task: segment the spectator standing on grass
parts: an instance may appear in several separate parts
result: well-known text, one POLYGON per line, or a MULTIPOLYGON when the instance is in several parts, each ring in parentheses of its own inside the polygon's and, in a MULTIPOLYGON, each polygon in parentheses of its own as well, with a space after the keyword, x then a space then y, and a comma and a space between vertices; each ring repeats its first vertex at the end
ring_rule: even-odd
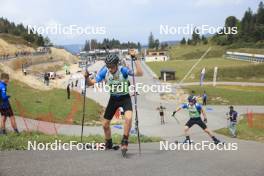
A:
POLYGON ((67 98, 70 99, 70 84, 68 84, 67 87, 67 98))
POLYGON ((226 114, 228 118, 226 119, 230 121, 229 126, 229 130, 232 137, 236 138, 237 134, 236 132, 237 126, 237 119, 238 113, 235 111, 233 106, 231 106, 229 107, 230 111, 226 114))
POLYGON ((18 131, 15 119, 12 108, 9 101, 10 96, 7 95, 7 85, 9 82, 9 75, 5 73, 3 73, 1 74, 0 89, 0 108, 0 112, 2 117, 1 122, 1 126, 2 134, 6 134, 6 126, 5 126, 7 118, 8 117, 10 118, 11 124, 12 127, 17 134, 20 132, 18 131))
POLYGON ((203 68, 200 75, 200 86, 204 85, 203 84, 204 79, 205 75, 205 68, 203 68))
POLYGON ((203 103, 203 105, 207 105, 207 95, 205 90, 202 97, 203 103))
POLYGON ((46 73, 44 75, 44 82, 48 87, 49 85, 49 75, 50 74, 46 73))
POLYGON ((28 75, 27 74, 27 71, 25 67, 23 70, 24 76, 28 75))

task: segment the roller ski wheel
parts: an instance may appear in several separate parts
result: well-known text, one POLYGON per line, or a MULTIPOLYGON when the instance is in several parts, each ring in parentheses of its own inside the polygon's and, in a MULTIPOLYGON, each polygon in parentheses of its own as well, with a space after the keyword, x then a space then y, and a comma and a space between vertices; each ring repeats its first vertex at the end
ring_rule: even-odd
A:
POLYGON ((194 141, 190 140, 186 140, 182 141, 177 140, 176 139, 175 144, 194 144, 194 141))
POLYGON ((121 151, 122 157, 126 158, 127 157, 127 153, 128 149, 127 150, 128 144, 128 140, 126 139, 122 139, 121 144, 121 151))
POLYGON ((225 145, 225 142, 221 141, 217 140, 219 141, 214 141, 214 144, 217 145, 225 145))
POLYGON ((120 146, 118 145, 114 145, 112 149, 115 150, 119 150, 120 148, 120 146))

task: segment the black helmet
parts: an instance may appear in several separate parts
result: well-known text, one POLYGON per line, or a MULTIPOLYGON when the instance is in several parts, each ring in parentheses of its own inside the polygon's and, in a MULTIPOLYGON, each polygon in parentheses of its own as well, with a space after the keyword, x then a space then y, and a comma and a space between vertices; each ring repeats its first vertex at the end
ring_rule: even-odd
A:
POLYGON ((194 96, 190 96, 188 99, 188 101, 194 103, 195 105, 196 101, 196 97, 194 96))
POLYGON ((119 62, 119 57, 115 54, 108 54, 106 57, 105 62, 107 66, 110 65, 117 65, 119 62))

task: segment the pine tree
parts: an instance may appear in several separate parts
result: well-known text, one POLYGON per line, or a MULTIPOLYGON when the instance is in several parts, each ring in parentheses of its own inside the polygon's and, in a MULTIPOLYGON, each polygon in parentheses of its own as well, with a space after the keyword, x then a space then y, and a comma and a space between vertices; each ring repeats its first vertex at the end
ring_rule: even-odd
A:
POLYGON ((250 41, 250 39, 254 30, 254 28, 253 13, 251 9, 249 8, 245 13, 243 19, 242 17, 241 26, 241 35, 242 39, 246 41, 250 41))
POLYGON ((188 39, 187 42, 188 45, 191 45, 192 44, 192 40, 190 39, 188 39))
POLYGON ((256 26, 255 37, 256 41, 263 40, 264 40, 264 5, 262 1, 261 1, 259 5, 258 10, 256 16, 256 26))
POLYGON ((192 34, 192 44, 195 45, 200 42, 201 38, 200 40, 199 30, 195 28, 192 34))
POLYGON ((156 50, 156 52, 159 48, 160 43, 158 39, 157 38, 154 42, 155 47, 154 47, 156 50))
POLYGON ((89 51, 90 49, 90 43, 87 39, 85 42, 84 49, 82 50, 86 51, 89 51))
POLYGON ((139 41, 137 44, 137 48, 140 53, 141 51, 141 45, 139 41))
POLYGON ((186 40, 184 36, 183 38, 180 42, 181 45, 186 45, 186 40))
POLYGON ((44 46, 44 39, 42 35, 41 35, 38 37, 37 38, 36 44, 39 46, 44 46))
POLYGON ((206 44, 204 45, 208 44, 208 40, 207 39, 203 34, 201 39, 203 43, 204 44, 206 44))
POLYGON ((149 38, 148 39, 148 46, 150 49, 155 48, 155 42, 154 37, 151 31, 149 38))
POLYGON ((233 43, 234 39, 235 39, 235 35, 233 34, 231 34, 231 29, 234 27, 237 27, 238 20, 237 18, 233 16, 230 16, 226 18, 225 23, 225 27, 228 33, 229 32, 230 34, 227 34, 227 40, 230 44, 233 43))
POLYGON ((258 8, 256 18, 256 24, 258 25, 259 24, 264 25, 264 3, 261 1, 258 8))

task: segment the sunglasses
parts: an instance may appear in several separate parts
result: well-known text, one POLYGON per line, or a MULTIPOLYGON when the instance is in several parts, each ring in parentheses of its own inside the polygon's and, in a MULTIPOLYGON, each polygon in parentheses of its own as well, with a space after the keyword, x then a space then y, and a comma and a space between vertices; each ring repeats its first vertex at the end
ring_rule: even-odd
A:
POLYGON ((116 67, 116 65, 112 64, 114 65, 107 65, 105 66, 109 69, 112 69, 116 67))

